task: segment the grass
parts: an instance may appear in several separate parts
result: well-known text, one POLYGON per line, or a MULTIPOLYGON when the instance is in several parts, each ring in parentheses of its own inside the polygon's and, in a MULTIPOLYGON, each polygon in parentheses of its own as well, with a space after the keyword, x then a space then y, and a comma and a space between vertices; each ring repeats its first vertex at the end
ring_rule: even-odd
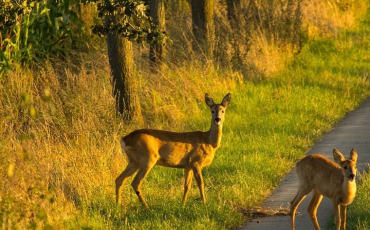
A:
MULTIPOLYGON (((155 166, 144 182, 142 189, 150 209, 142 208, 128 181, 123 187, 123 204, 120 208, 115 205, 114 180, 126 166, 126 159, 117 142, 121 136, 138 128, 135 124, 123 123, 120 117, 114 113, 114 100, 111 95, 111 89, 107 58, 98 54, 86 58, 82 66, 93 66, 92 70, 84 67, 77 73, 68 68, 56 69, 50 67, 38 72, 24 69, 12 71, 1 79, 0 92, 0 185, 0 192, 0 225, 5 229, 43 228, 76 229, 227 229, 240 227, 246 220, 244 211, 261 203, 279 181, 318 139, 348 113, 370 95, 369 66, 370 48, 368 22, 364 22, 359 28, 339 34, 338 38, 323 38, 309 41, 288 67, 259 81, 248 80, 236 73, 209 65, 196 62, 175 67, 166 66, 161 74, 148 76, 138 75, 145 127, 166 129, 176 131, 205 130, 209 128, 210 114, 204 100, 204 93, 208 92, 218 103, 228 91, 233 95, 227 111, 222 142, 212 164, 203 170, 207 200, 206 205, 199 201, 199 192, 194 182, 186 206, 181 205, 183 189, 183 170, 155 166)), ((368 175, 362 183, 356 202, 366 198, 368 175)), ((363 219, 352 215, 354 221, 363 219)), ((366 226, 365 222, 357 226, 366 226)))

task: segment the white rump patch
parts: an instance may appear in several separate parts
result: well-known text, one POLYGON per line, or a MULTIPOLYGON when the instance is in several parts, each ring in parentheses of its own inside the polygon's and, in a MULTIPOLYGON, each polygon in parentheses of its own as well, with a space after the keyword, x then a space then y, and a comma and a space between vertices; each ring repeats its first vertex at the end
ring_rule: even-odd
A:
POLYGON ((121 138, 120 143, 123 150, 126 151, 128 150, 128 145, 127 147, 123 139, 124 138, 121 138))

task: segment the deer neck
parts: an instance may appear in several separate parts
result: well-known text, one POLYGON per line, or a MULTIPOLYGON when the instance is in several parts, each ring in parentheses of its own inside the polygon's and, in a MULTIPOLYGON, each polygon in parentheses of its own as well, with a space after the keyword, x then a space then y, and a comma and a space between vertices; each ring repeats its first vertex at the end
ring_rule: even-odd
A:
POLYGON ((356 192, 356 183, 354 179, 354 181, 350 181, 347 179, 345 179, 342 186, 343 186, 344 197, 348 198, 345 201, 344 199, 344 203, 351 203, 355 196, 356 192))
POLYGON ((220 125, 216 125, 212 122, 210 130, 207 133, 206 131, 206 135, 208 139, 209 144, 213 146, 212 147, 216 149, 220 146, 222 134, 222 124, 220 125))

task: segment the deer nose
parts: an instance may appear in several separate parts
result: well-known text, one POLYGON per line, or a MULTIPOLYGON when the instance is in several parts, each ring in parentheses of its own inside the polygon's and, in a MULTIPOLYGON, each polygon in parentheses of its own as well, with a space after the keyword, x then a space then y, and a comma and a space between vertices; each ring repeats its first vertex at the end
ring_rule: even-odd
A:
POLYGON ((355 177, 355 175, 354 174, 350 174, 349 177, 350 180, 352 181, 355 177))
POLYGON ((217 122, 220 122, 221 120, 221 119, 217 117, 218 118, 215 118, 216 123, 217 122))

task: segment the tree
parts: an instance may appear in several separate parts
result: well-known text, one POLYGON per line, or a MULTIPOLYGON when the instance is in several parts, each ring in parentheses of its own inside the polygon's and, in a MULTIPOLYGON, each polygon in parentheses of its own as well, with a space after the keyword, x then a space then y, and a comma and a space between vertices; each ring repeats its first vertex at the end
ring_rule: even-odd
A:
POLYGON ((113 79, 113 90, 116 101, 117 106, 116 108, 118 112, 124 115, 124 120, 128 120, 130 121, 135 120, 140 123, 142 118, 141 117, 141 109, 139 101, 134 72, 133 70, 134 66, 132 50, 132 43, 128 40, 116 34, 107 34, 107 42, 109 62, 113 79))
POLYGON ((229 20, 232 31, 231 32, 232 56, 231 62, 232 64, 232 68, 235 70, 239 70, 243 63, 243 59, 241 56, 241 51, 239 45, 239 41, 240 39, 242 43, 243 42, 248 39, 243 37, 242 33, 238 33, 237 31, 240 31, 240 20, 242 16, 241 13, 242 12, 241 5, 241 0, 226 0, 227 6, 227 12, 228 20, 229 20))
POLYGON ((233 29, 237 28, 236 27, 238 16, 238 12, 240 12, 241 2, 241 0, 226 0, 228 13, 228 18, 233 29))
POLYGON ((152 20, 148 15, 148 6, 143 1, 137 0, 92 0, 88 2, 98 2, 99 17, 105 20, 103 25, 95 25, 93 29, 94 33, 100 35, 107 35, 107 41, 109 61, 113 78, 113 90, 116 101, 116 107, 118 112, 124 115, 123 118, 127 121, 137 121, 141 122, 141 110, 134 75, 134 64, 132 54, 132 45, 130 41, 135 41, 139 43, 147 42, 152 44, 165 42, 165 37, 164 32, 158 30, 152 20))
MULTIPOLYGON (((157 26, 160 31, 165 31, 165 11, 164 0, 150 0, 150 15, 153 19, 153 23, 157 26)), ((161 65, 165 56, 165 49, 164 44, 151 44, 150 47, 150 53, 149 58, 151 62, 151 64, 155 66, 160 65, 161 65)))
POLYGON ((209 58, 213 58, 214 42, 215 38, 214 15, 214 0, 191 0, 191 9, 192 13, 193 31, 194 35, 197 42, 205 51, 205 53, 209 58))

